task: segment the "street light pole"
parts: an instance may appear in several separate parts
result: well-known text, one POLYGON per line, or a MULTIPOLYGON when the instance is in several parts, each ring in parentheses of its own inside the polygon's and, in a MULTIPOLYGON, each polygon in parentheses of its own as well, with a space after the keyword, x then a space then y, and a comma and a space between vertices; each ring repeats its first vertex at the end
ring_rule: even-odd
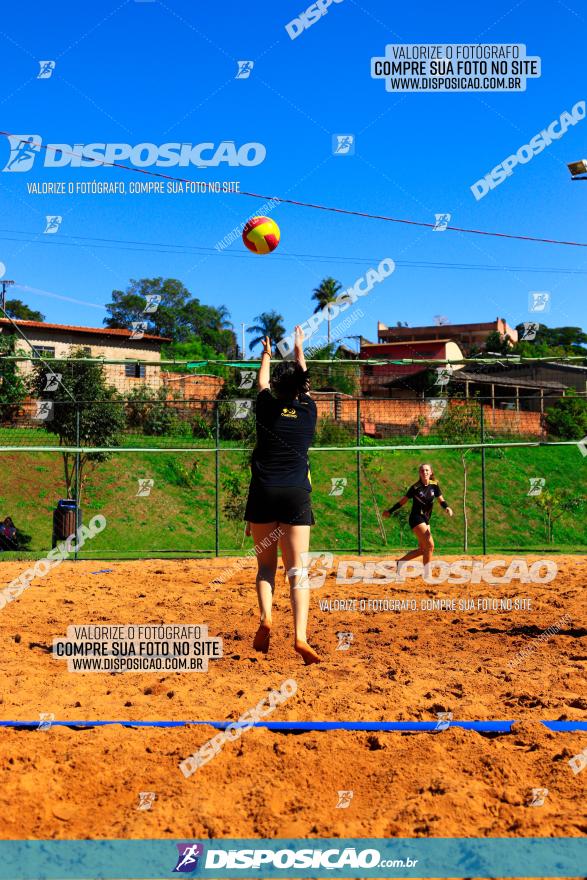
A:
POLYGON ((245 358, 245 322, 241 322, 242 338, 242 350, 241 352, 243 361, 245 358))

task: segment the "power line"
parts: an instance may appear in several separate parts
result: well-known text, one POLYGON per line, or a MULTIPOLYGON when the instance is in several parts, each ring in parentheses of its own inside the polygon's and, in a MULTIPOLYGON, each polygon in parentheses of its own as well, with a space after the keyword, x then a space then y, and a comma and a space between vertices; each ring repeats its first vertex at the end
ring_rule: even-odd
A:
MULTIPOLYGON (((155 253, 165 253, 178 255, 184 252, 188 257, 199 253, 243 259, 250 259, 249 252, 221 251, 212 247, 192 245, 177 245, 169 243, 141 241, 71 235, 66 236, 59 233, 59 238, 37 238, 36 233, 17 230, 0 230, 0 232, 10 232, 16 235, 35 236, 34 238, 12 238, 0 234, 0 240, 31 244, 40 244, 79 247, 87 247, 155 253), (89 242, 88 246, 78 242, 89 242)), ((396 266, 436 270, 471 271, 496 271, 575 275, 587 275, 587 269, 503 265, 419 260, 395 260, 396 266)), ((296 260, 301 259, 317 262, 340 262, 352 264, 377 263, 380 257, 294 253, 272 254, 272 260, 296 260)))

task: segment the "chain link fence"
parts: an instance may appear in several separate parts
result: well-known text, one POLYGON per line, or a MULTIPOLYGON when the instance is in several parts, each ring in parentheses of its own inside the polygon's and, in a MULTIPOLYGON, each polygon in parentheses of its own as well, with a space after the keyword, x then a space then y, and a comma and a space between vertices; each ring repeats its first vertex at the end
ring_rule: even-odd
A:
MULTIPOLYGON (((79 552, 85 558, 129 558, 244 554, 252 548, 251 538, 245 538, 243 516, 249 479, 250 456, 255 440, 255 390, 241 389, 240 396, 212 399, 131 395, 104 400, 72 400, 57 392, 40 399, 0 407, 0 521, 10 517, 18 531, 18 547, 3 547, 4 559, 17 555, 43 556, 51 546, 53 513, 59 499, 74 499, 84 523, 100 512, 108 526, 79 552)), ((587 528, 582 495, 587 460, 576 442, 553 441, 547 436, 543 414, 517 407, 511 398, 364 399, 334 392, 314 394, 319 414, 315 443, 310 453, 315 521, 311 547, 344 553, 394 553, 414 544, 407 521, 408 506, 392 519, 382 519, 382 511, 392 505, 418 477, 418 464, 429 461, 455 514, 453 520, 436 514, 433 523, 439 553, 541 550, 577 552, 587 548, 587 528)))

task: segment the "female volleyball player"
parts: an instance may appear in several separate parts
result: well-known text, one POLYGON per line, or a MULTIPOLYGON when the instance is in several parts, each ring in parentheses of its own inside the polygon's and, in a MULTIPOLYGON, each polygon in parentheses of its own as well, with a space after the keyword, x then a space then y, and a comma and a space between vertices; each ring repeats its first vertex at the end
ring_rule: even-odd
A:
POLYGON ((308 394, 309 382, 303 350, 303 332, 298 325, 295 330, 295 360, 278 363, 270 380, 271 343, 269 337, 265 337, 258 379, 258 392, 256 406, 256 425, 257 439, 251 462, 251 480, 244 518, 250 525, 255 546, 258 567, 256 584, 260 613, 260 624, 253 643, 254 649, 268 652, 272 620, 272 604, 277 564, 277 549, 279 544, 289 581, 295 633, 294 647, 306 664, 321 662, 319 656, 307 643, 307 628, 310 594, 303 556, 309 549, 310 527, 314 522, 310 497, 311 489, 308 450, 314 438, 317 416, 316 405, 308 394))
POLYGON ((398 568, 401 563, 422 556, 424 567, 431 561, 435 545, 430 528, 430 520, 435 498, 438 498, 440 505, 446 512, 448 516, 453 517, 453 511, 444 499, 439 485, 435 478, 430 464, 420 464, 419 471, 419 480, 410 487, 402 498, 389 509, 383 512, 383 517, 389 517, 403 506, 408 500, 412 500, 412 508, 409 518, 409 524, 418 542, 418 548, 406 553, 398 562, 398 568))

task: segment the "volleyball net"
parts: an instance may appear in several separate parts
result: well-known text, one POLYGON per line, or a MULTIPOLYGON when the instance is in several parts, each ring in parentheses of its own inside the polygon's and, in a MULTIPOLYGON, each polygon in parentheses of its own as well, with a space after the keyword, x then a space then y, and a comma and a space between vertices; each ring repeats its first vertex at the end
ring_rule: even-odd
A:
MULTIPOLYGON (((244 555, 251 551, 252 539, 245 537, 243 518, 250 473, 250 455, 255 442, 255 370, 234 365, 232 378, 211 374, 184 377, 183 390, 162 383, 156 391, 140 381, 132 392, 110 390, 104 399, 82 397, 72 383, 49 381, 39 397, 0 403, 0 521, 10 516, 19 534, 17 548, 4 547, 3 557, 44 555, 52 541, 52 515, 59 498, 75 500, 80 523, 99 513, 107 519, 107 527, 80 551, 80 558, 136 558, 161 556, 244 555), (189 396, 193 378, 205 394, 189 396)), ((476 388, 466 395, 427 387, 417 396, 366 398, 335 390, 314 393, 318 412, 316 437, 310 453, 314 511, 313 548, 345 553, 387 554, 412 546, 407 506, 390 520, 381 516, 418 477, 418 465, 429 462, 455 515, 451 520, 437 512, 432 524, 440 553, 549 552, 587 550, 584 483, 587 449, 578 440, 564 440, 549 433, 549 397, 535 393, 523 395, 496 387, 483 397, 476 388)))

